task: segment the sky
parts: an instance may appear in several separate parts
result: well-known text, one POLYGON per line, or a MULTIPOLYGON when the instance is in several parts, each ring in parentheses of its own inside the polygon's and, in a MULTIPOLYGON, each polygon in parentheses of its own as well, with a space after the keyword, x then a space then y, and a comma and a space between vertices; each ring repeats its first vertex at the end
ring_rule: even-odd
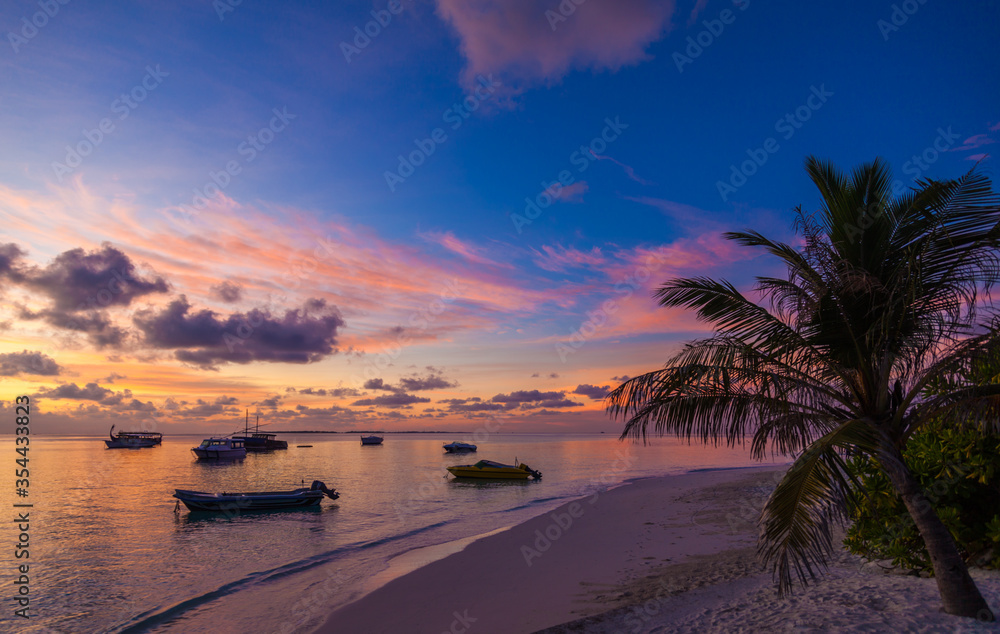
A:
POLYGON ((775 262, 722 238, 723 231, 756 229, 775 239, 794 241, 794 209, 815 210, 820 202, 802 164, 812 154, 848 170, 881 156, 892 165, 901 191, 922 178, 955 178, 974 168, 994 174, 1000 127, 996 39, 1000 3, 927 1, 819 3, 743 0, 418 0, 354 2, 227 0, 116 3, 79 0, 11 0, 0 5, 0 399, 31 397, 35 432, 97 434, 110 428, 151 428, 167 433, 225 433, 240 427, 246 410, 274 429, 474 430, 487 424, 518 432, 621 432, 604 410, 603 396, 626 378, 661 367, 683 343, 711 331, 688 312, 658 307, 652 293, 667 280, 685 275, 723 278, 750 293, 756 275, 781 275, 775 262))

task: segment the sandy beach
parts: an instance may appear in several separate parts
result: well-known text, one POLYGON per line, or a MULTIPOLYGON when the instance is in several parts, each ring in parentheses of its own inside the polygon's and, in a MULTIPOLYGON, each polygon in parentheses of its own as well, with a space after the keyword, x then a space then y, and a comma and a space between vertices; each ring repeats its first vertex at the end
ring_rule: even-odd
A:
MULTIPOLYGON (((397 578, 358 601, 331 613, 317 632, 497 633, 502 632, 602 632, 905 631, 909 632, 1000 631, 1000 626, 941 614, 934 580, 888 573, 843 552, 822 580, 779 600, 766 572, 754 558, 757 514, 781 472, 771 467, 750 469, 700 472, 642 480, 573 502, 507 530, 473 542, 463 550, 397 578)), ((974 577, 994 609, 1000 608, 1000 573, 974 570, 974 577)))

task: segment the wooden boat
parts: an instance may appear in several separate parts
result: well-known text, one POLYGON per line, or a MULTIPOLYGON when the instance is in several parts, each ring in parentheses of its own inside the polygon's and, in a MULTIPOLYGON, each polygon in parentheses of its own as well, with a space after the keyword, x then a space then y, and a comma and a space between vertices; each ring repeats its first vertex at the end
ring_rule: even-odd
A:
POLYGON ((453 476, 463 478, 498 479, 526 479, 531 477, 539 481, 542 476, 541 472, 532 469, 526 465, 516 461, 516 465, 508 465, 488 460, 480 460, 477 464, 446 467, 453 476))
POLYGON ((192 450, 199 459, 237 459, 245 457, 247 452, 242 439, 230 438, 221 438, 213 437, 203 440, 199 446, 192 448, 192 450))
POLYGON ((289 444, 285 441, 276 439, 276 434, 270 433, 259 432, 259 415, 257 421, 255 432, 250 433, 248 429, 248 409, 245 424, 245 433, 241 436, 237 435, 232 438, 244 440, 244 448, 249 452, 260 452, 287 449, 289 444))
POLYGON ((443 446, 446 452, 451 453, 464 453, 477 451, 477 445, 456 441, 443 446))
POLYGON ((383 437, 373 435, 367 436, 361 436, 361 445, 381 445, 383 441, 383 437))
POLYGON ((314 481, 310 487, 286 491, 227 493, 213 493, 176 489, 173 496, 183 503, 190 511, 249 511, 283 509, 317 506, 325 495, 333 500, 339 499, 339 493, 332 489, 328 489, 322 481, 314 481))
POLYGON ((107 448, 137 448, 152 447, 161 444, 162 440, 162 434, 158 432, 134 431, 121 431, 116 434, 114 433, 115 425, 112 425, 110 432, 110 439, 105 441, 107 448))

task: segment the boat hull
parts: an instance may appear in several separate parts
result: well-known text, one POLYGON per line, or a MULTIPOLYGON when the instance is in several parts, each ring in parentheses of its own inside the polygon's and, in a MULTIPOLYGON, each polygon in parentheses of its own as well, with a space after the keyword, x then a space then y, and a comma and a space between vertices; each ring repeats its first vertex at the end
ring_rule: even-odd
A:
POLYGON ((200 448, 193 448, 192 451, 197 458, 208 460, 229 460, 243 458, 246 456, 246 449, 222 449, 200 448))
POLYGON ((113 440, 105 440, 106 447, 110 449, 117 448, 146 448, 153 447, 160 444, 152 440, 147 439, 125 438, 117 438, 113 440))
POLYGON ((313 507, 319 505, 325 494, 321 491, 315 491, 307 489, 301 489, 290 492, 260 492, 236 494, 215 494, 183 490, 175 490, 174 497, 180 500, 190 511, 207 511, 211 512, 230 511, 256 511, 313 507))
POLYGON ((477 451, 477 447, 478 446, 466 443, 452 443, 443 446, 446 452, 451 453, 468 453, 477 451))
POLYGON ((383 441, 383 437, 373 436, 366 437, 361 437, 361 445, 381 445, 383 441))
POLYGON ((447 467, 448 471, 456 477, 461 478, 523 480, 533 476, 536 480, 541 479, 541 473, 521 463, 514 465, 508 465, 487 460, 482 460, 473 465, 462 465, 447 467))

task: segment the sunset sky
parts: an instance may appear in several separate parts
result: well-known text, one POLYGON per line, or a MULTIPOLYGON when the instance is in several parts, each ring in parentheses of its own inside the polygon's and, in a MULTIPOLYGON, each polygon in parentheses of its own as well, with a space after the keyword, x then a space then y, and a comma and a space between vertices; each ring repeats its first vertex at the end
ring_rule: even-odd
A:
POLYGON ((659 367, 681 342, 707 332, 690 314, 657 308, 651 294, 660 283, 678 274, 722 277, 749 291, 755 274, 780 274, 774 263, 722 240, 722 231, 749 228, 792 240, 793 209, 819 204, 802 162, 811 153, 848 169, 881 155, 893 165, 901 190, 920 178, 955 178, 975 166, 994 174, 1000 129, 1000 56, 995 52, 1000 3, 927 0, 827 3, 700 0, 419 0, 321 3, 242 0, 112 3, 61 0, 15 1, 0 6, 0 290, 0 400, 32 395, 35 431, 89 434, 142 426, 168 432, 230 432, 248 408, 276 429, 475 430, 485 416, 501 415, 509 431, 621 431, 604 413, 601 398, 624 378, 659 367))

